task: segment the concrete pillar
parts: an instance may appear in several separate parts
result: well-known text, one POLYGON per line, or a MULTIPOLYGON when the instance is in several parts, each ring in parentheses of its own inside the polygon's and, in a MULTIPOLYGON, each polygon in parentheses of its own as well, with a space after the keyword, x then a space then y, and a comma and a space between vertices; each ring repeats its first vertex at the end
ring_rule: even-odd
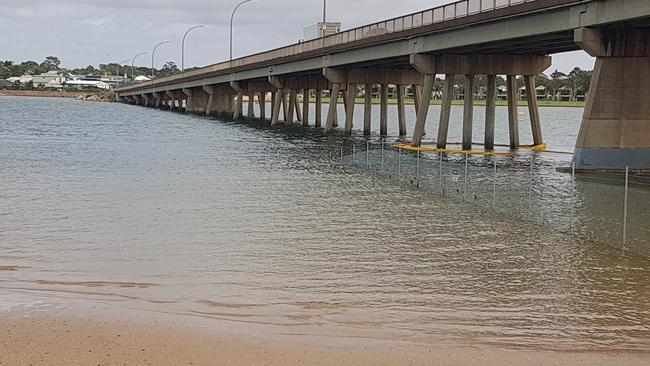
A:
POLYGON ((327 118, 326 123, 326 131, 330 132, 334 128, 337 117, 337 104, 339 93, 342 86, 338 83, 333 83, 330 95, 330 102, 328 110, 327 118))
POLYGON ((414 97, 414 105, 416 116, 419 110, 420 101, 422 97, 422 85, 413 85, 414 97))
POLYGON ((186 98, 186 104, 185 108, 186 112, 192 112, 194 107, 193 100, 193 93, 192 89, 182 89, 182 92, 185 94, 186 98))
POLYGON ((288 97, 287 92, 284 88, 283 91, 281 98, 281 101, 283 114, 283 118, 285 121, 286 123, 287 119, 288 113, 287 99, 288 97))
POLYGON ((345 132, 348 136, 352 134, 353 126, 353 121, 355 105, 356 93, 356 84, 350 83, 352 84, 348 84, 346 95, 347 104, 346 107, 345 132))
POLYGON ((451 74, 447 74, 445 77, 445 82, 443 90, 441 109, 437 142, 437 148, 442 149, 446 149, 447 145, 448 134, 453 94, 455 75, 451 74))
POLYGON ((302 115, 302 125, 305 127, 309 126, 309 119, 310 93, 310 89, 306 88, 307 89, 303 89, 302 93, 303 99, 302 104, 303 102, 302 108, 303 106, 302 115))
POLYGON ((381 84, 380 95, 380 132, 381 136, 387 136, 388 116, 388 84, 381 84))
POLYGON ((166 91, 165 93, 169 98, 170 106, 170 110, 172 110, 172 111, 176 108, 175 105, 176 96, 174 92, 170 91, 166 91))
POLYGON ((272 115, 271 125, 274 126, 278 124, 280 110, 284 93, 283 89, 277 89, 275 93, 273 98, 272 115))
POLYGON ((507 75, 507 90, 508 108, 509 126, 510 148, 513 149, 517 149, 519 145, 519 138, 518 115, 517 94, 517 90, 516 75, 507 75))
POLYGON ((539 111, 538 107, 536 89, 534 77, 529 75, 524 76, 527 93, 529 114, 530 116, 531 127, 533 138, 533 145, 539 145, 543 143, 543 139, 539 111))
POLYGON ((398 114, 399 136, 403 136, 407 134, 406 129, 405 105, 405 85, 397 85, 397 100, 398 114))
POLYGON ((484 146, 486 150, 494 150, 495 126, 496 98, 496 75, 488 75, 487 78, 486 110, 485 121, 485 135, 484 146))
POLYGON ((286 122, 288 126, 292 125, 294 121, 295 102, 296 96, 296 92, 294 89, 290 89, 288 95, 289 93, 289 100, 287 108, 286 122))
POLYGON ((258 99, 260 111, 260 116, 258 117, 262 120, 266 120, 266 97, 267 93, 265 92, 260 92, 259 95, 258 99))
POLYGON ((365 83, 364 106, 364 135, 367 136, 371 134, 371 130, 372 108, 372 83, 365 83))
POLYGON ((236 120, 240 119, 242 115, 243 103, 243 94, 242 92, 238 92, 236 96, 235 103, 235 107, 233 119, 236 120))
POLYGON ((474 93, 474 89, 475 79, 474 75, 465 75, 465 87, 464 109, 463 120, 463 137, 462 146, 463 150, 472 150, 473 115, 474 93))
POLYGON ((319 87, 315 92, 316 93, 315 106, 315 126, 317 127, 321 127, 322 123, 322 91, 319 87))
POLYGON ((575 41, 589 54, 596 57, 596 61, 575 151, 574 162, 576 168, 582 170, 624 170, 626 166, 633 170, 650 171, 650 33, 647 29, 621 28, 609 29, 606 38, 598 30, 590 29, 576 30, 575 41))
POLYGON ((205 112, 206 116, 210 116, 212 114, 214 101, 214 87, 212 86, 211 86, 206 85, 202 86, 203 91, 208 95, 208 100, 206 106, 206 110, 205 112))
POLYGON ((249 92, 248 95, 247 119, 252 119, 255 117, 254 108, 254 94, 253 92, 249 92))
POLYGON ((425 127, 433 91, 435 80, 435 72, 430 74, 425 74, 422 89, 422 93, 419 99, 419 108, 417 112, 416 123, 413 135, 412 146, 420 146, 422 138, 424 134, 425 127))
POLYGON ((298 96, 298 92, 297 90, 293 90, 294 95, 293 102, 294 100, 293 105, 295 109, 295 113, 296 119, 298 122, 302 122, 302 112, 299 99, 298 96))
POLYGON ((162 97, 161 93, 159 93, 155 92, 154 94, 153 92, 153 98, 154 96, 155 102, 154 107, 157 109, 159 109, 162 101, 162 97))

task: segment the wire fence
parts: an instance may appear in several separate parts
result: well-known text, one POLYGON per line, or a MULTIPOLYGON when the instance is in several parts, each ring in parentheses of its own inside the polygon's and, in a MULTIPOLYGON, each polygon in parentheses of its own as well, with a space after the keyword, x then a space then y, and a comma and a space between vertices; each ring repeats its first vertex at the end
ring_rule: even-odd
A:
POLYGON ((533 222, 546 228, 644 255, 650 255, 650 190, 628 170, 624 174, 598 175, 578 175, 572 168, 559 169, 557 163, 547 160, 542 153, 516 154, 506 153, 486 154, 481 152, 413 151, 381 140, 381 142, 357 141, 329 146, 329 155, 332 163, 366 171, 382 179, 387 179, 467 204, 494 215, 533 222))

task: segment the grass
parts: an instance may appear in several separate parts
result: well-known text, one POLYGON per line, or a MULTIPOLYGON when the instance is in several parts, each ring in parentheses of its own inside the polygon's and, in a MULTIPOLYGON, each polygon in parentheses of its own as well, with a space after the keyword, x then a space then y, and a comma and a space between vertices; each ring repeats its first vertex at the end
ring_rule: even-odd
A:
MULTIPOLYGON (((578 101, 574 102, 564 101, 538 101, 538 107, 585 107, 585 102, 578 101)), ((485 100, 475 100, 473 105, 480 106, 485 106, 485 100)), ((496 106, 507 106, 507 101, 503 100, 497 100, 496 106)), ((397 99, 393 98, 389 98, 388 103, 390 105, 397 105, 397 99)), ((451 105, 463 105, 464 101, 462 100, 454 100, 451 105)), ((357 98, 354 104, 364 104, 364 98, 357 98)), ((438 100, 432 100, 430 105, 440 105, 442 101, 438 100)), ((519 106, 527 106, 527 101, 521 100, 517 102, 519 106)), ((406 99, 405 102, 408 105, 414 105, 414 99, 406 99)), ((380 99, 373 99, 372 103, 376 105, 380 104, 380 99)), ((331 100, 328 98, 323 98, 323 103, 328 104, 331 100)), ((314 103, 316 99, 312 98, 309 102, 314 103)), ((342 99, 339 99, 339 104, 343 104, 342 99)))

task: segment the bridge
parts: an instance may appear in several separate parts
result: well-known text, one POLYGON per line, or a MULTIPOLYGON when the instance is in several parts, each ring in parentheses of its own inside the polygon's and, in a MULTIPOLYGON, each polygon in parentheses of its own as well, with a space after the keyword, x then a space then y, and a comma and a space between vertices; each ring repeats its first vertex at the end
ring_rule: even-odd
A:
MULTIPOLYGON (((463 76, 466 90, 472 90, 477 75, 487 75, 484 147, 489 150, 494 149, 496 90, 496 75, 506 75, 507 85, 509 141, 512 149, 519 147, 519 134, 516 89, 516 77, 524 76, 533 141, 535 145, 544 143, 538 109, 534 77, 550 67, 552 54, 582 49, 597 59, 574 155, 575 168, 585 170, 650 169, 650 0, 463 0, 435 8, 352 29, 330 36, 248 56, 146 83, 121 88, 116 91, 119 101, 159 108, 183 109, 187 112, 229 119, 256 118, 267 120, 266 99, 271 94, 270 125, 293 124, 296 119, 309 127, 310 95, 315 95, 315 126, 324 128, 327 133, 340 125, 336 103, 341 96, 345 106, 344 131, 350 135, 354 128, 354 103, 360 84, 365 88, 364 133, 371 134, 372 86, 380 86, 380 133, 386 136, 388 123, 388 85, 395 85, 397 89, 398 126, 400 135, 406 135, 405 93, 408 87, 415 91, 416 120, 411 142, 414 147, 421 145, 436 75, 446 75, 436 142, 438 148, 446 148, 455 76, 463 76), (322 122, 323 95, 331 97, 322 122), (254 116, 254 98, 261 102, 259 116, 254 116), (242 115, 244 102, 249 103, 247 115, 242 115)), ((473 101, 472 97, 464 99, 463 126, 463 149, 472 149, 473 101)))

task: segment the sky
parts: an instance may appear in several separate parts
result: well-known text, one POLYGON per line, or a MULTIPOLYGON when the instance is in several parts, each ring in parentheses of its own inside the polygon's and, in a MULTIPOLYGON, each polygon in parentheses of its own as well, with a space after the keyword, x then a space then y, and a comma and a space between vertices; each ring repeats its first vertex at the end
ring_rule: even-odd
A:
MULTIPOLYGON (((161 46, 156 53, 156 68, 171 60, 181 67, 181 39, 187 29, 198 24, 206 27, 191 32, 186 39, 185 67, 204 66, 227 60, 229 52, 229 23, 232 10, 239 0, 0 0, 0 60, 19 62, 30 60, 41 62, 47 56, 58 56, 65 68, 74 68, 130 60, 122 64, 130 64, 133 56, 141 52, 150 53, 137 59, 136 65, 151 66, 151 51, 158 42, 171 41, 168 45, 161 46)), ((301 38, 304 27, 314 24, 322 18, 322 0, 254 0, 240 7, 235 17, 234 28, 234 57, 243 56, 295 43, 301 38)), ((341 21, 346 29, 434 7, 452 0, 328 0, 328 20, 341 21)), ((549 71, 558 70, 568 72, 576 66, 591 70, 595 61, 582 51, 553 55, 553 64, 549 71)))

